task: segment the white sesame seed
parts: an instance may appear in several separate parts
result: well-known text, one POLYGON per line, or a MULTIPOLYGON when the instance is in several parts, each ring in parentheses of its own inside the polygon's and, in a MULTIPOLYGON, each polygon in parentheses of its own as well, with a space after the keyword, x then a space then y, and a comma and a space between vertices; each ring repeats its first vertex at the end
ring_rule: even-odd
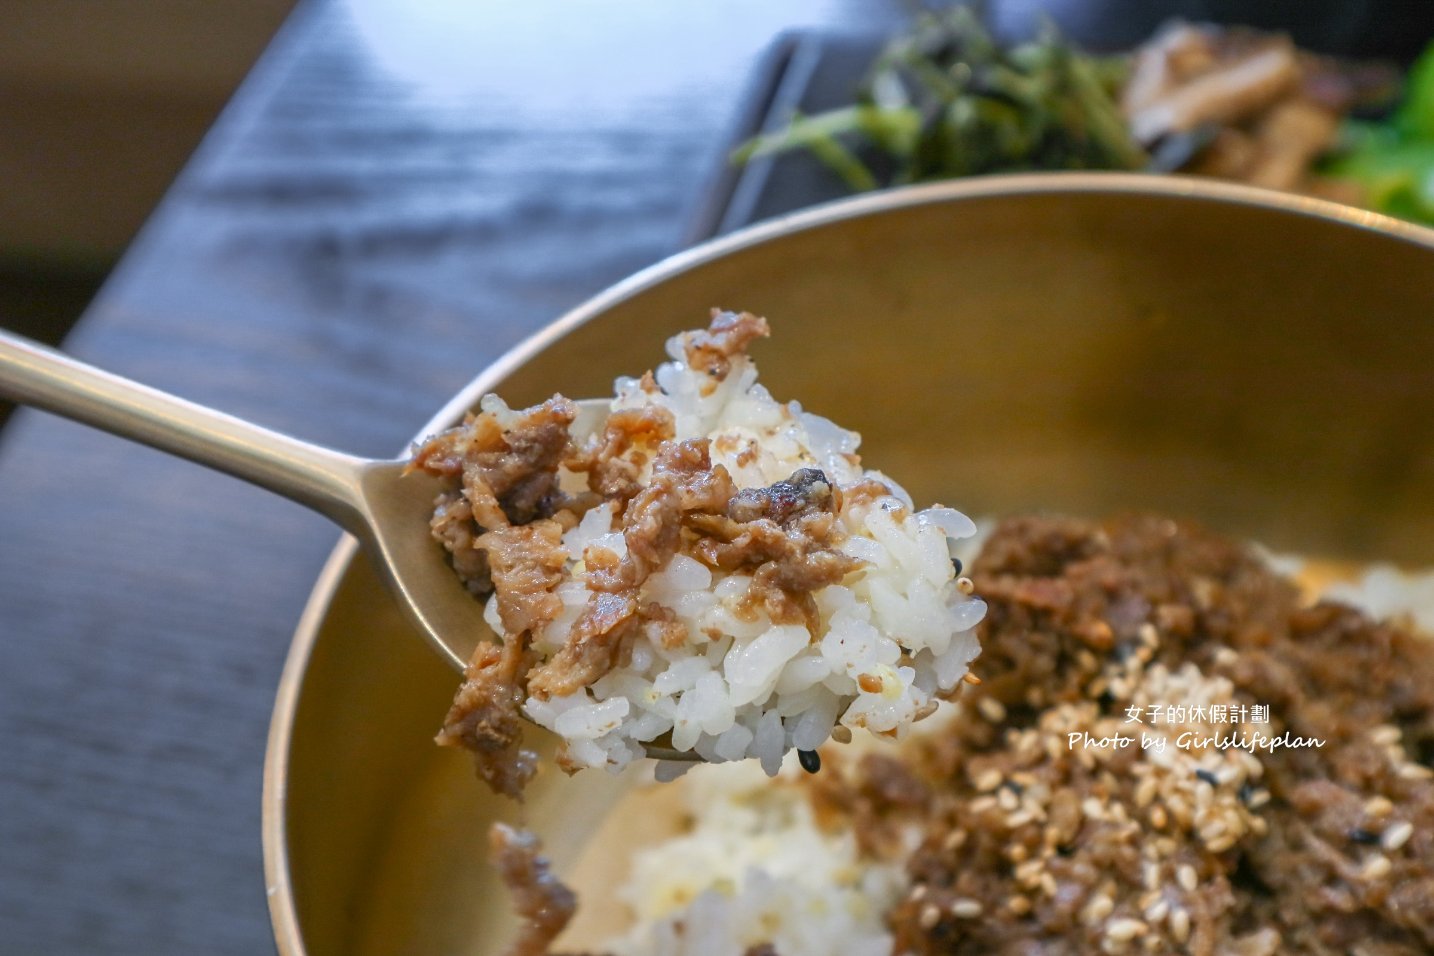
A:
POLYGON ((1006 710, 1000 702, 990 697, 984 697, 979 701, 977 706, 981 716, 992 723, 1000 723, 1006 719, 1006 710))
POLYGON ((974 582, 968 577, 963 576, 956 579, 956 583, 958 590, 967 595, 974 593, 975 588, 974 582))
POLYGON ((1145 923, 1139 920, 1128 918, 1123 918, 1112 921, 1107 927, 1105 936, 1117 942, 1126 942, 1146 932, 1148 928, 1145 923))
POLYGON ((1001 784, 1003 777, 1002 772, 994 768, 981 773, 974 782, 975 788, 978 792, 988 792, 996 789, 1001 784))
POLYGON ((1083 918, 1089 926, 1103 921, 1114 910, 1114 902, 1110 897, 1104 894, 1098 894, 1092 898, 1085 908, 1083 918))
POLYGON ((1398 775, 1401 779, 1420 780, 1429 779, 1434 776, 1434 770, 1420 764, 1414 763, 1406 763, 1399 768, 1398 775))
POLYGON ((1366 815, 1373 817, 1382 817, 1392 812, 1394 808, 1392 802, 1387 798, 1383 796, 1376 796, 1366 802, 1363 809, 1366 815))
POLYGON ((1399 821, 1389 826, 1381 836, 1380 843, 1383 849, 1390 852, 1400 849, 1409 839, 1413 833, 1413 825, 1408 821, 1399 821))
POLYGON ((943 847, 948 851, 954 851, 960 848, 964 843, 967 837, 966 831, 962 829, 956 829, 947 834, 943 842, 943 847))
POLYGON ((918 924, 922 930, 929 930, 935 927, 940 920, 941 916, 940 910, 934 904, 928 904, 922 908, 918 918, 918 924))
POLYGON ((1198 874, 1194 867, 1188 864, 1182 864, 1177 871, 1177 879, 1181 887, 1188 892, 1194 892, 1198 885, 1198 874))
POLYGON ((1367 859, 1360 871, 1361 878, 1367 880, 1377 880, 1389 874, 1392 868, 1392 864, 1386 856, 1376 854, 1367 859))
POLYGON ((1177 908, 1172 913, 1169 920, 1169 925, 1172 938, 1178 943, 1183 944, 1188 938, 1190 930, 1190 917, 1188 912, 1182 908, 1177 908))
POLYGON ((1206 844, 1206 849, 1212 853, 1222 853, 1234 846, 1238 838, 1233 834, 1228 833, 1206 844))
POLYGON ((1380 745, 1385 745, 1397 742, 1402 738, 1402 731, 1396 726, 1388 724, 1383 724, 1372 729, 1368 734, 1370 740, 1374 743, 1380 745))
POLYGON ((957 918, 968 919, 979 917, 983 910, 982 904, 977 900, 966 898, 961 898, 952 902, 950 909, 951 914, 957 918))

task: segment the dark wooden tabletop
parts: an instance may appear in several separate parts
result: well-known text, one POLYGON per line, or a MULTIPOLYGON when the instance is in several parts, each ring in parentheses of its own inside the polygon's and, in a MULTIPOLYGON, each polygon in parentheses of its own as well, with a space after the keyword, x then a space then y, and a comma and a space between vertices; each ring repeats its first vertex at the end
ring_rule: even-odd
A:
MULTIPOLYGON (((807 26, 883 31, 901 15, 898 0, 705 0, 695 3, 528 0, 521 4, 408 4, 400 0, 313 0, 293 15, 65 346, 76 355, 120 373, 302 437, 368 456, 395 454, 440 404, 494 357, 592 293, 677 249, 743 101, 744 84, 762 52, 784 28, 807 26)), ((232 480, 46 415, 18 412, 0 441, 0 953, 253 953, 271 950, 259 837, 261 771, 269 713, 290 634, 337 531, 300 508, 232 480)))

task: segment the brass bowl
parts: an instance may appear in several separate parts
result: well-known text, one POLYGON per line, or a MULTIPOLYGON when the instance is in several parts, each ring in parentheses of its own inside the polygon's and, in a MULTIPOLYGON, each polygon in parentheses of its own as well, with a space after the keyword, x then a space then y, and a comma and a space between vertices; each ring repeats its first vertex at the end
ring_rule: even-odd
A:
MULTIPOLYGON (((615 375, 651 367, 671 333, 701 322, 714 304, 767 314, 777 333, 754 353, 772 391, 863 432, 867 459, 902 480, 918 500, 941 499, 975 515, 1042 509, 1089 515, 1144 508, 1186 516, 1275 547, 1331 557, 1434 564, 1434 232, 1347 207, 1203 180, 1088 174, 1003 177, 919 187, 840 202, 753 228, 661 262, 576 309, 493 366, 434 417, 424 434, 454 421, 487 390, 525 404, 552 394, 602 395, 615 375)), ((271 911, 281 954, 496 953, 506 935, 508 902, 486 867, 484 832, 490 819, 516 813, 475 782, 466 757, 431 745, 456 677, 400 620, 369 569, 348 540, 334 551, 298 628, 276 703, 264 780, 264 833, 271 911)), ((622 787, 606 775, 544 773, 525 811, 561 864, 569 863, 622 787)))

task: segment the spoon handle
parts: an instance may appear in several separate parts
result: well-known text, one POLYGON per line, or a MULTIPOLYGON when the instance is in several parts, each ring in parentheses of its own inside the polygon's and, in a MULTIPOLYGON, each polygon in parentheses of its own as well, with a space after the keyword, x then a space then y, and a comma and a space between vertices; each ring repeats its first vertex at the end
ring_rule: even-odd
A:
POLYGON ((30 405, 150 446, 256 484, 324 514, 352 532, 362 529, 363 521, 359 479, 364 460, 300 441, 90 366, 53 349, 0 329, 0 397, 30 405))

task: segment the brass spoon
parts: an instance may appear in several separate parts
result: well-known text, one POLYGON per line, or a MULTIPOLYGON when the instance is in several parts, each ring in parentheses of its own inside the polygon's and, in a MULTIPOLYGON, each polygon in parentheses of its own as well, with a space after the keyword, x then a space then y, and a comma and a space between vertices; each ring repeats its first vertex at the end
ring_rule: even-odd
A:
MULTIPOLYGON (((440 480, 419 471, 405 473, 405 460, 368 460, 310 444, 95 368, 48 347, 0 329, 0 396, 75 420, 248 481, 319 512, 359 539, 407 618, 443 657, 461 672, 480 641, 495 639, 478 602, 462 585, 427 530, 440 480)), ((579 436, 595 431, 608 404, 604 400, 583 400, 572 431, 579 436)), ((692 761, 700 757, 657 744, 647 744, 646 754, 657 759, 692 761)))

